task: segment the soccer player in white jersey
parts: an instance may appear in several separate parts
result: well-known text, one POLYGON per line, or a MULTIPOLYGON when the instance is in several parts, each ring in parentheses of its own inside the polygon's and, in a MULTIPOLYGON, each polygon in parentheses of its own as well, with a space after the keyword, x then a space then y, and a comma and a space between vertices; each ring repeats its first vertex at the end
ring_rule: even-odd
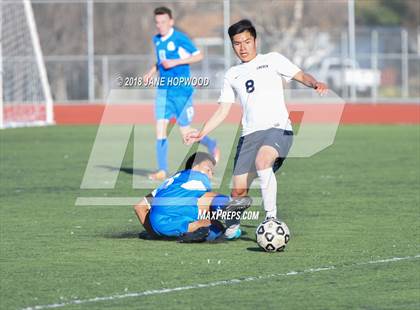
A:
MULTIPOLYGON (((195 132, 188 135, 186 142, 191 143, 199 141, 223 122, 235 100, 235 94, 239 97, 243 112, 242 123, 242 134, 237 146, 233 172, 233 184, 232 197, 243 196, 247 195, 251 182, 257 177, 259 178, 266 218, 277 218, 277 181, 274 173, 279 169, 288 154, 293 138, 293 133, 291 124, 284 100, 283 87, 283 81, 295 80, 323 95, 327 92, 327 85, 316 80, 310 75, 306 73, 282 55, 276 52, 265 54, 257 54, 256 43, 257 34, 255 28, 249 20, 242 20, 230 26, 228 31, 233 48, 241 63, 230 68, 225 74, 224 83, 219 100, 219 108, 199 132, 195 132)), ((226 233, 238 236, 239 224, 234 224, 226 233)))

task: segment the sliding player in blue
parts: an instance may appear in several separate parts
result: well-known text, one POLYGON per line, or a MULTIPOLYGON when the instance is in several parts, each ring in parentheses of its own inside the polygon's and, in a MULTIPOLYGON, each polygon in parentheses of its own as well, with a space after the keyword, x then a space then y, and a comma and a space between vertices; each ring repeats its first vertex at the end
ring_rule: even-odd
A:
MULTIPOLYGON (((198 62, 202 60, 203 56, 187 35, 173 28, 174 22, 171 10, 165 7, 159 7, 154 10, 155 20, 156 26, 159 33, 153 37, 157 61, 155 65, 144 75, 143 79, 146 85, 150 85, 150 80, 153 80, 154 75, 158 72, 159 74, 157 95, 155 101, 156 135, 156 150, 158 169, 156 172, 149 175, 149 179, 162 181, 167 178, 168 168, 167 156, 168 150, 167 129, 170 118, 176 118, 178 124, 183 137, 195 129, 190 127, 194 114, 192 99, 194 90, 192 84, 186 81, 190 78, 190 64, 198 62), (180 83, 181 79, 187 82, 180 83)), ((200 141, 216 159, 218 162, 220 155, 220 151, 215 141, 207 136, 200 141)))
MULTIPOLYGON (((190 156, 186 163, 185 170, 180 171, 166 180, 150 194, 143 198, 141 202, 134 207, 136 214, 148 233, 153 237, 177 237, 180 242, 189 242, 212 241, 223 235, 225 226, 214 215, 231 212, 230 216, 240 216, 242 212, 251 206, 252 200, 248 197, 240 197, 233 200, 228 196, 212 192, 210 180, 213 176, 215 160, 209 153, 197 152, 190 156), (206 214, 211 215, 200 218, 200 214, 206 214)), ((229 239, 239 238, 239 234, 229 239)))

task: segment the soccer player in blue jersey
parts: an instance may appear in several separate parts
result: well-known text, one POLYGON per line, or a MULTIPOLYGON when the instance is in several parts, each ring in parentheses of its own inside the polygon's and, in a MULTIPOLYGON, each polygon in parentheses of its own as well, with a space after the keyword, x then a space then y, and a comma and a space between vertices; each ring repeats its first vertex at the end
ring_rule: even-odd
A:
MULTIPOLYGON (((157 60, 156 64, 144 75, 143 80, 146 85, 150 84, 149 82, 158 70, 159 76, 159 80, 157 94, 155 101, 156 133, 156 151, 158 167, 158 171, 148 176, 153 180, 165 180, 168 170, 167 155, 168 151, 167 128, 170 118, 175 117, 179 126, 181 133, 184 137, 193 130, 190 126, 194 113, 192 102, 192 98, 194 90, 189 82, 177 83, 183 79, 185 80, 190 78, 190 64, 198 62, 202 60, 203 56, 186 34, 174 29, 174 21, 171 10, 165 7, 159 7, 154 10, 155 21, 158 32, 153 38, 157 60)), ((199 142, 207 147, 208 151, 215 157, 216 161, 219 159, 220 153, 215 141, 206 136, 199 142)))
MULTIPOLYGON (((222 211, 229 212, 234 216, 240 217, 241 212, 251 205, 251 199, 247 197, 242 197, 232 200, 228 196, 212 192, 210 180, 213 175, 215 160, 210 154, 202 152, 196 152, 187 160, 185 170, 180 171, 166 180, 150 194, 143 198, 141 202, 134 207, 136 214, 148 233, 155 237, 180 237, 182 241, 196 241, 213 240, 220 236, 224 233, 224 226, 220 222, 209 217, 200 218, 199 214, 222 211)), ((235 239, 239 237, 239 233, 229 239, 235 239)))

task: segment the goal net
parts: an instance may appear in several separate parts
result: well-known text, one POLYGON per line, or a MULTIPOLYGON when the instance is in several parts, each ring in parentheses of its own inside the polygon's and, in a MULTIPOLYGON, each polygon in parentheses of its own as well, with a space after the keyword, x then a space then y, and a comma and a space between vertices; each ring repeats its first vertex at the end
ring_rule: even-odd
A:
POLYGON ((30 0, 1 0, 0 5, 0 99, 0 128, 45 125, 53 123, 53 104, 37 30, 30 0))

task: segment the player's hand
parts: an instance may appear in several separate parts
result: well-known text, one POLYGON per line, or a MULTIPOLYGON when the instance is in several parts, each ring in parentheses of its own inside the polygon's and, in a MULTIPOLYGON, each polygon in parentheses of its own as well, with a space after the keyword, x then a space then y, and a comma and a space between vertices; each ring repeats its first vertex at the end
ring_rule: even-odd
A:
POLYGON ((169 59, 171 60, 163 60, 161 63, 161 64, 165 69, 169 69, 174 67, 178 65, 178 61, 174 59, 169 59))
POLYGON ((316 82, 316 83, 314 88, 318 94, 322 96, 326 94, 328 90, 328 86, 324 83, 320 82, 316 82))
POLYGON ((187 145, 187 140, 188 142, 189 136, 190 134, 194 134, 198 133, 198 130, 192 127, 189 128, 185 131, 182 133, 183 142, 187 145))
POLYGON ((191 145, 196 142, 199 142, 201 139, 202 138, 199 131, 195 130, 188 133, 184 136, 184 143, 187 145, 191 145))
POLYGON ((154 74, 154 73, 149 72, 147 73, 143 76, 143 83, 144 85, 148 85, 150 80, 153 78, 154 74))

